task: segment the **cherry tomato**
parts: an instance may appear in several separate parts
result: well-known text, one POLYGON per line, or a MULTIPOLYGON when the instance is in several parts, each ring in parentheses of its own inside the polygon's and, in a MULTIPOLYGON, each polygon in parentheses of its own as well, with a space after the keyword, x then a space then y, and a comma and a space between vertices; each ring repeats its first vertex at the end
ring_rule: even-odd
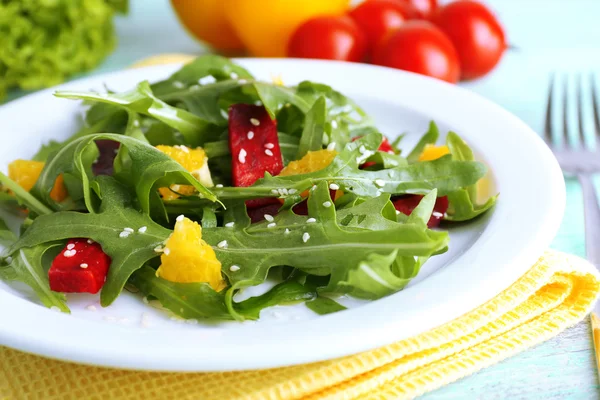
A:
POLYGON ((288 56, 302 58, 312 58, 351 61, 358 62, 363 60, 366 52, 366 39, 363 33, 352 19, 346 16, 323 16, 309 20, 300 26, 291 37, 288 46, 288 56))
POLYGON ((410 21, 383 39, 376 48, 373 58, 375 64, 409 71, 433 77, 452 83, 456 83, 460 76, 460 69, 458 57, 451 41, 441 30, 434 25, 426 21, 410 21))
POLYGON ((419 16, 419 18, 428 19, 437 7, 437 0, 398 0, 411 5, 415 9, 419 16))
POLYGON ((461 63, 462 79, 473 79, 484 75, 494 68, 499 61, 506 47, 505 35, 502 27, 492 12, 484 5, 474 1, 460 0, 440 7, 432 17, 432 21, 448 35, 456 48, 461 63))
POLYGON ((367 0, 351 10, 349 14, 365 33, 369 42, 370 48, 374 48, 385 35, 401 26, 408 20, 417 17, 417 12, 411 5, 398 0, 367 0))

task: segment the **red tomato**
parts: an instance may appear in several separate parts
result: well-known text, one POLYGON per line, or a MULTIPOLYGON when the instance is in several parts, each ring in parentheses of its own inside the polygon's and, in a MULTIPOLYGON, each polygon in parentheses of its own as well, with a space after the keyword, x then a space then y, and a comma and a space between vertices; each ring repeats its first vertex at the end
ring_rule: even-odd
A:
POLYGON ((375 50, 373 61, 376 64, 418 73, 437 78, 452 83, 456 83, 460 76, 460 69, 458 57, 450 39, 436 26, 426 21, 409 21, 382 41, 375 50))
POLYGON ((369 42, 369 47, 374 48, 385 35, 403 25, 406 21, 417 17, 417 11, 408 4, 398 0, 367 0, 351 10, 349 14, 365 33, 369 42))
POLYGON ((484 75, 494 68, 499 61, 506 47, 505 35, 502 27, 492 12, 484 5, 474 1, 460 0, 440 7, 432 17, 432 21, 438 26, 450 37, 457 51, 461 63, 462 79, 473 79, 484 75))
POLYGON ((428 19, 437 7, 437 0, 399 0, 412 6, 416 10, 419 15, 419 17, 424 19, 428 19))
POLYGON ((302 58, 312 58, 351 61, 358 62, 363 60, 366 52, 366 39, 363 33, 352 19, 346 16, 323 16, 309 20, 300 26, 292 36, 288 45, 288 56, 302 58))

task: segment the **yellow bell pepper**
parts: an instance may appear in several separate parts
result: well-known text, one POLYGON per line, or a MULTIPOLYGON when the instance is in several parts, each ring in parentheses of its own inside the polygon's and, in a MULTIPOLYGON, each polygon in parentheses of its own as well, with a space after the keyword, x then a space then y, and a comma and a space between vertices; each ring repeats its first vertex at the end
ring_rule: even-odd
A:
POLYGON ((222 3, 226 3, 225 14, 238 36, 252 55, 260 57, 285 57, 287 53, 287 47, 289 39, 299 25, 315 16, 324 15, 340 15, 346 11, 350 1, 345 0, 228 0, 222 3))

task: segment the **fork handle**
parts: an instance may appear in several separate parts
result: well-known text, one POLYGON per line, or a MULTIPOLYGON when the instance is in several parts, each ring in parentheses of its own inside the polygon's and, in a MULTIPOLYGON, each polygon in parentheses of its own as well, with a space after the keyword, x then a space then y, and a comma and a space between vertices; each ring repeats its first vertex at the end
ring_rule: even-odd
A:
POLYGON ((578 174, 577 177, 581 185, 584 203, 585 233, 585 238, 586 258, 597 267, 600 267, 600 207, 591 174, 578 174))

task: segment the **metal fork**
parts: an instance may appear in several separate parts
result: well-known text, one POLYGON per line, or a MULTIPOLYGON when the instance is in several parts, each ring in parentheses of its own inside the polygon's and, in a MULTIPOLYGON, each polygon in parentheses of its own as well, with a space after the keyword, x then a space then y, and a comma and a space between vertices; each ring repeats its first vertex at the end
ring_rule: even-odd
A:
MULTIPOLYGON (((600 270, 600 208, 592 178, 594 173, 600 172, 600 112, 596 84, 593 73, 588 74, 586 79, 580 72, 574 76, 575 83, 575 102, 569 94, 569 88, 574 89, 569 83, 569 75, 553 73, 550 80, 549 90, 544 129, 544 139, 556 157, 564 173, 576 177, 581 185, 584 203, 585 237, 586 258, 600 270), (569 112, 573 110, 575 106, 576 116, 576 130, 569 125, 569 112), (589 146, 590 135, 586 138, 586 131, 593 134, 595 146, 589 146), (584 91, 582 83, 585 78, 589 84, 590 91, 584 91), (562 81, 562 97, 556 97, 558 92, 557 86, 562 81), (557 120, 562 122, 561 129, 557 129, 554 125, 557 120)), ((595 306, 590 316, 592 325, 597 367, 600 372, 600 301, 595 306)))

